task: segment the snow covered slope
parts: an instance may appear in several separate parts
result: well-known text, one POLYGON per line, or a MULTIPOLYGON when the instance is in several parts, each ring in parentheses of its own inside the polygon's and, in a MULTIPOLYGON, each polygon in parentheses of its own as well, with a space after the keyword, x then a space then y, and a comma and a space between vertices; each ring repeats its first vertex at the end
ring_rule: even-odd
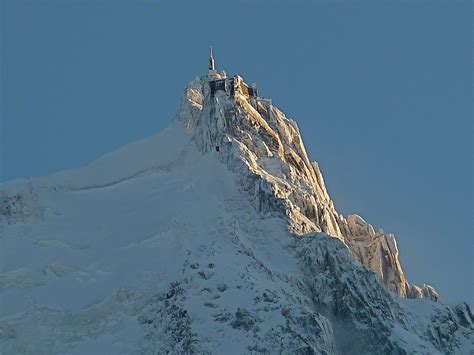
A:
MULTIPOLYGON (((325 354, 346 353, 467 353, 474 348, 474 316, 469 304, 450 306, 440 303, 436 293, 429 285, 422 288, 408 285, 398 260, 398 250, 393 236, 374 232, 372 227, 357 216, 342 217, 337 213, 327 192, 317 164, 309 161, 296 125, 266 100, 246 95, 239 82, 232 93, 228 89, 233 82, 225 80, 225 90, 210 91, 209 77, 196 78, 186 89, 178 115, 168 129, 149 139, 131 144, 82 168, 32 180, 14 181, 0 185, 0 353, 13 354, 196 353, 234 354, 252 353, 325 354)), ((225 78, 225 73, 214 73, 212 80, 225 78)))

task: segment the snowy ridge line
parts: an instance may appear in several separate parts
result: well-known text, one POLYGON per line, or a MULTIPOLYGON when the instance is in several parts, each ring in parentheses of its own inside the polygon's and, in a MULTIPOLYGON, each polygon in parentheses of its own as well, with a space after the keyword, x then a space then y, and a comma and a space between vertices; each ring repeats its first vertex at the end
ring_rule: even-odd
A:
POLYGON ((171 173, 171 166, 169 167, 157 167, 143 170, 136 173, 132 175, 119 180, 104 184, 86 186, 84 187, 70 188, 69 191, 76 192, 95 190, 113 187, 127 182, 131 180, 161 173, 171 173))

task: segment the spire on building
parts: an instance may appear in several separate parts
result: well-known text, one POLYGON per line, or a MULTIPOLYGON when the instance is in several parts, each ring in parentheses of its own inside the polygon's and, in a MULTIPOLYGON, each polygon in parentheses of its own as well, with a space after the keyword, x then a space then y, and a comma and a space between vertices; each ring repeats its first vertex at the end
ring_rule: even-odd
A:
POLYGON ((211 45, 210 50, 209 66, 209 70, 212 71, 216 70, 215 69, 215 63, 213 55, 213 50, 211 45))

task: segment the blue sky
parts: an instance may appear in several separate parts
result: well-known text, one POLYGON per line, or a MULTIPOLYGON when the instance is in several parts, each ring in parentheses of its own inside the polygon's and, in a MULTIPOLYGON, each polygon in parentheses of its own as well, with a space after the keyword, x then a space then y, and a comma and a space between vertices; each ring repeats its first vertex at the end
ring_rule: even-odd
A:
POLYGON ((196 76, 206 73, 209 44, 214 45, 217 66, 230 74, 239 73, 249 82, 258 82, 259 91, 299 124, 310 158, 319 162, 337 209, 345 214, 357 212, 376 227, 396 235, 404 268, 410 282, 433 284, 447 301, 474 300, 473 231, 473 160, 472 51, 472 3, 468 1, 285 1, 195 2, 144 0, 131 1, 115 0, 1 0, 1 25, 0 180, 42 175, 82 165, 129 142, 152 135, 167 126, 177 112, 179 99, 186 84, 196 76))

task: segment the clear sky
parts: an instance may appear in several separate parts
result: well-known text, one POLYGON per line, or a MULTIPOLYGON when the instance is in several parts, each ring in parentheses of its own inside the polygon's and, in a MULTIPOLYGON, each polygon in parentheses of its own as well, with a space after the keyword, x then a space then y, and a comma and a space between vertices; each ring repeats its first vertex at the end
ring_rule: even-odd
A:
POLYGON ((411 282, 433 284, 447 301, 474 301, 473 229, 473 189, 472 2, 415 0, 385 1, 248 1, 232 2, 133 0, 1 0, 1 20, 0 180, 42 175, 82 165, 129 142, 152 135, 167 126, 177 112, 179 99, 186 84, 196 76, 206 74, 209 44, 214 46, 217 66, 231 74, 239 73, 249 82, 257 82, 260 94, 273 99, 273 103, 299 124, 310 158, 319 162, 337 209, 344 214, 357 212, 376 227, 396 235, 403 267, 411 282))

